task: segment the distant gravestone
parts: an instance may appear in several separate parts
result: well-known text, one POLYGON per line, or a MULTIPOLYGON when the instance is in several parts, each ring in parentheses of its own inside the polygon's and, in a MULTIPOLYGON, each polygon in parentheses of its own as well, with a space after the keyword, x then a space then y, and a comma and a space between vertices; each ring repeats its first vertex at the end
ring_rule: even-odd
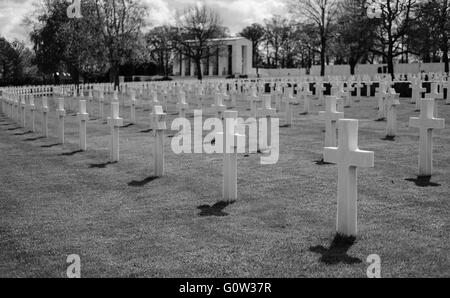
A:
POLYGON ((56 111, 56 114, 58 118, 58 133, 60 144, 64 144, 65 142, 65 118, 66 114, 65 109, 65 102, 64 98, 59 98, 58 101, 58 107, 56 111))
POLYGON ((154 106, 153 112, 151 115, 151 124, 152 122, 151 129, 152 127, 155 143, 153 149, 153 153, 154 173, 155 177, 162 177, 164 174, 164 140, 165 130, 167 129, 166 124, 166 120, 167 114, 163 112, 162 106, 154 106))
POLYGON ((224 150, 223 169, 223 188, 222 197, 224 201, 233 201, 237 200, 237 145, 242 142, 242 140, 245 136, 238 133, 236 128, 237 122, 238 112, 234 111, 225 111, 224 114, 225 125, 223 133, 218 133, 216 137, 218 139, 223 139, 224 150))
MULTIPOLYGON (((26 105, 25 96, 22 96, 20 102, 20 114, 21 126, 24 128, 26 128, 26 109, 25 111, 26 105)), ((34 95, 29 95, 32 96, 34 95)))
POLYGON ((48 114, 49 112, 48 101, 47 97, 42 97, 42 101, 41 110, 43 120, 42 121, 42 128, 44 136, 47 138, 49 134, 48 133, 48 114))
POLYGON ((399 98, 399 94, 397 94, 393 88, 391 88, 387 97, 386 102, 387 117, 386 136, 391 138, 396 136, 397 130, 397 108, 400 104, 399 98))
POLYGON ((259 109, 258 111, 258 115, 256 115, 260 118, 266 118, 267 122, 267 126, 266 128, 262 127, 259 127, 259 130, 260 142, 258 142, 259 148, 261 152, 265 153, 271 150, 268 144, 272 144, 271 137, 272 118, 276 116, 277 114, 276 109, 272 108, 271 106, 271 102, 272 100, 271 95, 264 95, 263 97, 264 103, 263 108, 259 109), (266 139, 268 143, 262 144, 262 140, 266 139), (267 136, 267 138, 264 138, 260 136, 267 136))
POLYGON ((374 153, 372 152, 359 150, 358 145, 358 120, 348 119, 342 119, 338 121, 339 129, 339 147, 330 147, 324 149, 324 161, 338 164, 338 193, 337 222, 336 226, 337 233, 346 236, 357 237, 357 167, 374 167, 374 153))
POLYGON ((179 94, 179 101, 177 104, 178 109, 180 118, 186 118, 186 112, 188 109, 188 104, 186 101, 186 94, 184 91, 180 91, 179 94))
POLYGON ((326 110, 323 112, 319 112, 319 119, 325 121, 326 126, 325 135, 325 147, 336 147, 337 145, 336 139, 337 121, 344 118, 344 112, 337 112, 337 97, 333 96, 329 96, 325 98, 326 110))
POLYGON ((132 90, 130 90, 130 123, 135 124, 136 122, 136 103, 137 105, 135 92, 132 88, 132 90))
POLYGON ((223 94, 221 93, 216 93, 215 96, 215 104, 212 105, 212 108, 215 113, 217 118, 219 119, 223 119, 224 112, 225 112, 227 108, 225 104, 224 106, 223 99, 223 94))
POLYGON ((119 135, 120 129, 123 125, 123 119, 119 115, 120 102, 114 100, 111 104, 111 117, 108 117, 107 122, 108 120, 108 125, 111 129, 110 152, 110 162, 118 162, 120 158, 120 153, 119 149, 120 149, 119 135))
POLYGON ((104 119, 104 102, 105 100, 104 93, 103 91, 99 91, 99 110, 100 118, 103 119, 104 119))
POLYGON ((35 111, 36 109, 34 100, 34 96, 31 96, 29 100, 29 104, 30 116, 30 130, 33 132, 35 132, 35 111))
POLYGON ((79 100, 79 113, 77 114, 79 125, 79 148, 82 152, 87 150, 87 144, 86 139, 87 141, 86 130, 87 122, 89 119, 89 114, 87 113, 86 106, 86 101, 84 100, 79 100))
POLYGON ((420 129, 419 162, 419 177, 425 176, 423 177, 432 176, 433 153, 432 136, 434 129, 444 129, 445 125, 445 120, 435 118, 433 114, 434 112, 434 107, 435 103, 434 99, 422 99, 420 102, 421 107, 420 116, 419 118, 414 117, 410 118, 410 127, 418 128, 420 129))

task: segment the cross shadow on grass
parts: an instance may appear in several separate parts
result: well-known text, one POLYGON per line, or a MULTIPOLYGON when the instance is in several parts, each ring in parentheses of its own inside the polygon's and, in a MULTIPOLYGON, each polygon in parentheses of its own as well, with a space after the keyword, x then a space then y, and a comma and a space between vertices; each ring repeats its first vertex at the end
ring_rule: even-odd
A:
POLYGON ((280 128, 289 128, 292 126, 288 124, 283 124, 285 125, 280 125, 280 128))
POLYGON ((356 237, 347 237, 337 234, 333 240, 329 248, 321 246, 310 247, 310 251, 321 255, 320 262, 324 263, 327 265, 336 265, 342 263, 349 265, 357 264, 363 262, 358 258, 349 256, 348 253, 349 249, 354 245, 356 241, 356 237))
POLYGON ((26 142, 31 142, 36 141, 41 139, 45 139, 45 138, 44 136, 40 136, 42 137, 30 138, 23 140, 26 142))
POLYGON ((417 185, 415 186, 424 187, 438 187, 442 185, 440 184, 429 181, 431 180, 431 176, 418 176, 420 177, 405 179, 405 180, 409 182, 413 182, 417 185))
POLYGON ((334 165, 334 163, 325 162, 324 159, 320 159, 322 160, 318 160, 314 161, 315 164, 320 166, 329 165, 334 165))
POLYGON ((388 141, 393 142, 395 141, 395 136, 386 136, 380 140, 384 141, 388 141))
POLYGON ((223 210, 230 205, 234 204, 236 202, 234 201, 220 201, 212 206, 206 205, 199 206, 198 209, 202 211, 200 212, 199 216, 202 217, 207 217, 211 216, 222 217, 227 216, 230 214, 224 212, 223 210))
POLYGON ((9 128, 8 131, 13 131, 21 129, 19 128, 21 127, 16 127, 14 128, 9 128))
POLYGON ((136 180, 129 183, 128 182, 128 186, 133 187, 142 187, 155 180, 159 178, 160 177, 153 176, 152 176, 145 178, 146 179, 140 181, 136 181, 136 180))
POLYGON ((140 133, 149 133, 153 131, 153 129, 147 129, 149 130, 144 130, 138 132, 140 133))
POLYGON ((85 152, 82 150, 78 150, 70 152, 60 154, 60 156, 73 156, 80 153, 85 152))
POLYGON ((93 168, 103 169, 107 167, 109 165, 117 164, 117 162, 105 162, 107 163, 95 164, 90 164, 89 167, 90 168, 92 169, 93 168))
POLYGON ((129 124, 122 126, 122 128, 127 128, 135 125, 133 123, 129 123, 129 124))
POLYGON ((42 148, 50 148, 55 147, 60 145, 62 144, 52 144, 48 145, 44 145, 40 147, 42 148))
POLYGON ((377 119, 373 120, 376 122, 384 122, 387 120, 384 118, 379 118, 377 119))
POLYGON ((13 134, 16 136, 21 136, 33 133, 30 131, 28 131, 26 132, 13 134))

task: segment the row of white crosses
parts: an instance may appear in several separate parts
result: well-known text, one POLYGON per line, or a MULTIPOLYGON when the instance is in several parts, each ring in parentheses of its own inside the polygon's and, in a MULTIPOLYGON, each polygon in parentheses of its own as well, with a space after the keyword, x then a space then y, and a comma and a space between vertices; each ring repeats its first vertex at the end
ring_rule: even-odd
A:
MULTIPOLYGON (((319 118, 325 121, 326 125, 324 157, 324 161, 338 164, 338 201, 336 229, 337 233, 347 236, 357 236, 357 167, 374 167, 374 152, 358 150, 358 121, 350 119, 343 119, 344 114, 337 111, 336 104, 336 97, 326 97, 326 112, 319 112, 319 118), (336 146, 336 122, 339 122, 339 147, 336 146)), ((419 118, 414 117, 410 119, 410 127, 420 128, 419 165, 419 177, 423 176, 427 177, 432 175, 432 166, 433 162, 432 153, 432 133, 434 129, 443 129, 445 125, 445 119, 438 119, 434 117, 434 99, 420 99, 421 113, 419 118)), ((398 96, 391 88, 389 100, 391 103, 393 113, 390 106, 388 113, 388 120, 394 118, 392 121, 395 123, 395 104, 398 100, 398 96)), ((390 127, 388 125, 388 136, 390 127)))
MULTIPOLYGON (((19 123, 21 127, 25 128, 29 128, 31 132, 36 132, 35 121, 35 117, 36 110, 35 99, 33 95, 17 95, 9 94, 4 92, 2 99, 2 111, 11 119, 19 123), (29 119, 27 122, 27 113, 29 115, 29 119), (26 99, 26 98, 28 98, 28 105, 26 99)), ((48 134, 48 128, 47 124, 48 120, 48 114, 47 97, 42 97, 41 101, 42 101, 41 111, 42 113, 42 129, 43 133, 47 138, 48 134)))

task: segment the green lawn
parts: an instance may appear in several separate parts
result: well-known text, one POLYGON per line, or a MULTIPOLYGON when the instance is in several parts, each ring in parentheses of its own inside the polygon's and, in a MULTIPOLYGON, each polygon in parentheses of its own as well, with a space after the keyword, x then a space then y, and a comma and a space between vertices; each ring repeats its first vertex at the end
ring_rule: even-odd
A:
MULTIPOLYGON (((360 169, 358 180, 359 190, 358 204, 359 235, 355 243, 333 241, 336 210, 337 169, 335 165, 320 165, 324 139, 324 124, 318 120, 317 111, 324 109, 315 100, 312 115, 300 116, 302 105, 295 107, 295 126, 280 129, 280 161, 274 166, 260 166, 260 155, 238 155, 238 200, 231 204, 221 202, 222 155, 175 155, 170 150, 170 138, 166 138, 166 176, 159 179, 152 179, 152 134, 148 132, 150 112, 138 109, 139 124, 121 129, 121 161, 117 164, 108 164, 109 129, 101 119, 88 122, 88 152, 77 153, 78 123, 71 112, 66 119, 66 146, 58 146, 56 136, 55 100, 51 99, 50 130, 51 139, 42 139, 39 134, 28 134, 4 116, 0 115, 0 277, 65 277, 67 255, 80 254, 82 277, 366 277, 366 258, 373 253, 381 256, 383 277, 450 277, 450 107, 439 101, 439 116, 447 119, 447 129, 435 132, 434 145, 435 173, 430 183, 415 181, 418 168, 418 130, 408 128, 408 117, 419 115, 407 99, 402 99, 398 117, 399 135, 394 141, 383 141, 385 122, 376 122, 376 100, 366 98, 345 111, 346 118, 360 119, 359 145, 361 149, 375 151, 375 168, 360 169)), ((238 110, 242 118, 248 115, 249 104, 240 101, 238 110)), ((174 118, 175 106, 170 105, 168 127, 174 118)), ((121 109, 122 117, 129 120, 129 108, 121 109)), ((39 130, 41 117, 37 114, 37 126, 39 130)), ((213 114, 204 110, 205 117, 213 114)), ((169 137, 177 132, 167 131, 169 137)), ((94 117, 98 114, 96 103, 94 117)))

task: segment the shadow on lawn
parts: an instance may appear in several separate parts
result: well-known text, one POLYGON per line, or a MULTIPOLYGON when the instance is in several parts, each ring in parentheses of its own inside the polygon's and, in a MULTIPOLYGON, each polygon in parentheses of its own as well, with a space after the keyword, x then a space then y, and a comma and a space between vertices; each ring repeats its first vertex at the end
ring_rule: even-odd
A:
POLYGON ((383 141, 387 141, 394 142, 395 140, 395 136, 384 136, 386 137, 380 139, 383 141))
POLYGON ((198 209, 201 210, 199 216, 203 217, 212 216, 221 217, 228 216, 229 214, 222 211, 227 207, 235 203, 235 201, 231 201, 225 202, 227 201, 220 201, 212 206, 206 205, 199 206, 198 209))
POLYGON ((322 160, 318 160, 314 161, 315 164, 320 166, 327 165, 334 165, 334 163, 325 162, 324 159, 320 159, 322 160))
POLYGON ((95 164, 91 164, 90 163, 89 168, 94 168, 103 169, 107 167, 109 165, 117 164, 117 162, 105 162, 107 163, 95 164))
POLYGON ((149 130, 144 130, 138 132, 140 133, 149 133, 153 131, 153 129, 147 129, 149 130))
POLYGON ((45 139, 47 137, 42 136, 41 137, 31 138, 26 139, 23 141, 27 142, 31 142, 36 141, 41 139, 45 139))
POLYGON ((65 153, 60 154, 60 156, 71 156, 81 153, 85 152, 82 150, 78 150, 76 151, 65 153))
POLYGON ((60 145, 62 144, 51 144, 49 145, 42 145, 41 148, 50 148, 55 147, 60 145))
POLYGON ((440 184, 429 181, 431 180, 431 176, 419 176, 421 177, 414 178, 404 179, 409 182, 413 182, 417 185, 415 186, 424 187, 438 187, 442 185, 440 184))
POLYGON ((17 136, 21 136, 33 133, 31 131, 27 131, 27 132, 20 133, 16 133, 13 135, 17 136))
POLYGON ((363 262, 358 258, 352 257, 348 255, 348 250, 355 244, 356 238, 354 237, 347 237, 340 235, 336 235, 328 249, 322 246, 316 246, 309 249, 312 252, 316 253, 321 254, 320 262, 324 263, 328 265, 335 265, 341 263, 350 265, 357 264, 363 262))
POLYGON ((155 180, 159 178, 160 177, 151 176, 141 181, 133 181, 129 183, 128 182, 128 186, 133 187, 142 187, 155 180))

